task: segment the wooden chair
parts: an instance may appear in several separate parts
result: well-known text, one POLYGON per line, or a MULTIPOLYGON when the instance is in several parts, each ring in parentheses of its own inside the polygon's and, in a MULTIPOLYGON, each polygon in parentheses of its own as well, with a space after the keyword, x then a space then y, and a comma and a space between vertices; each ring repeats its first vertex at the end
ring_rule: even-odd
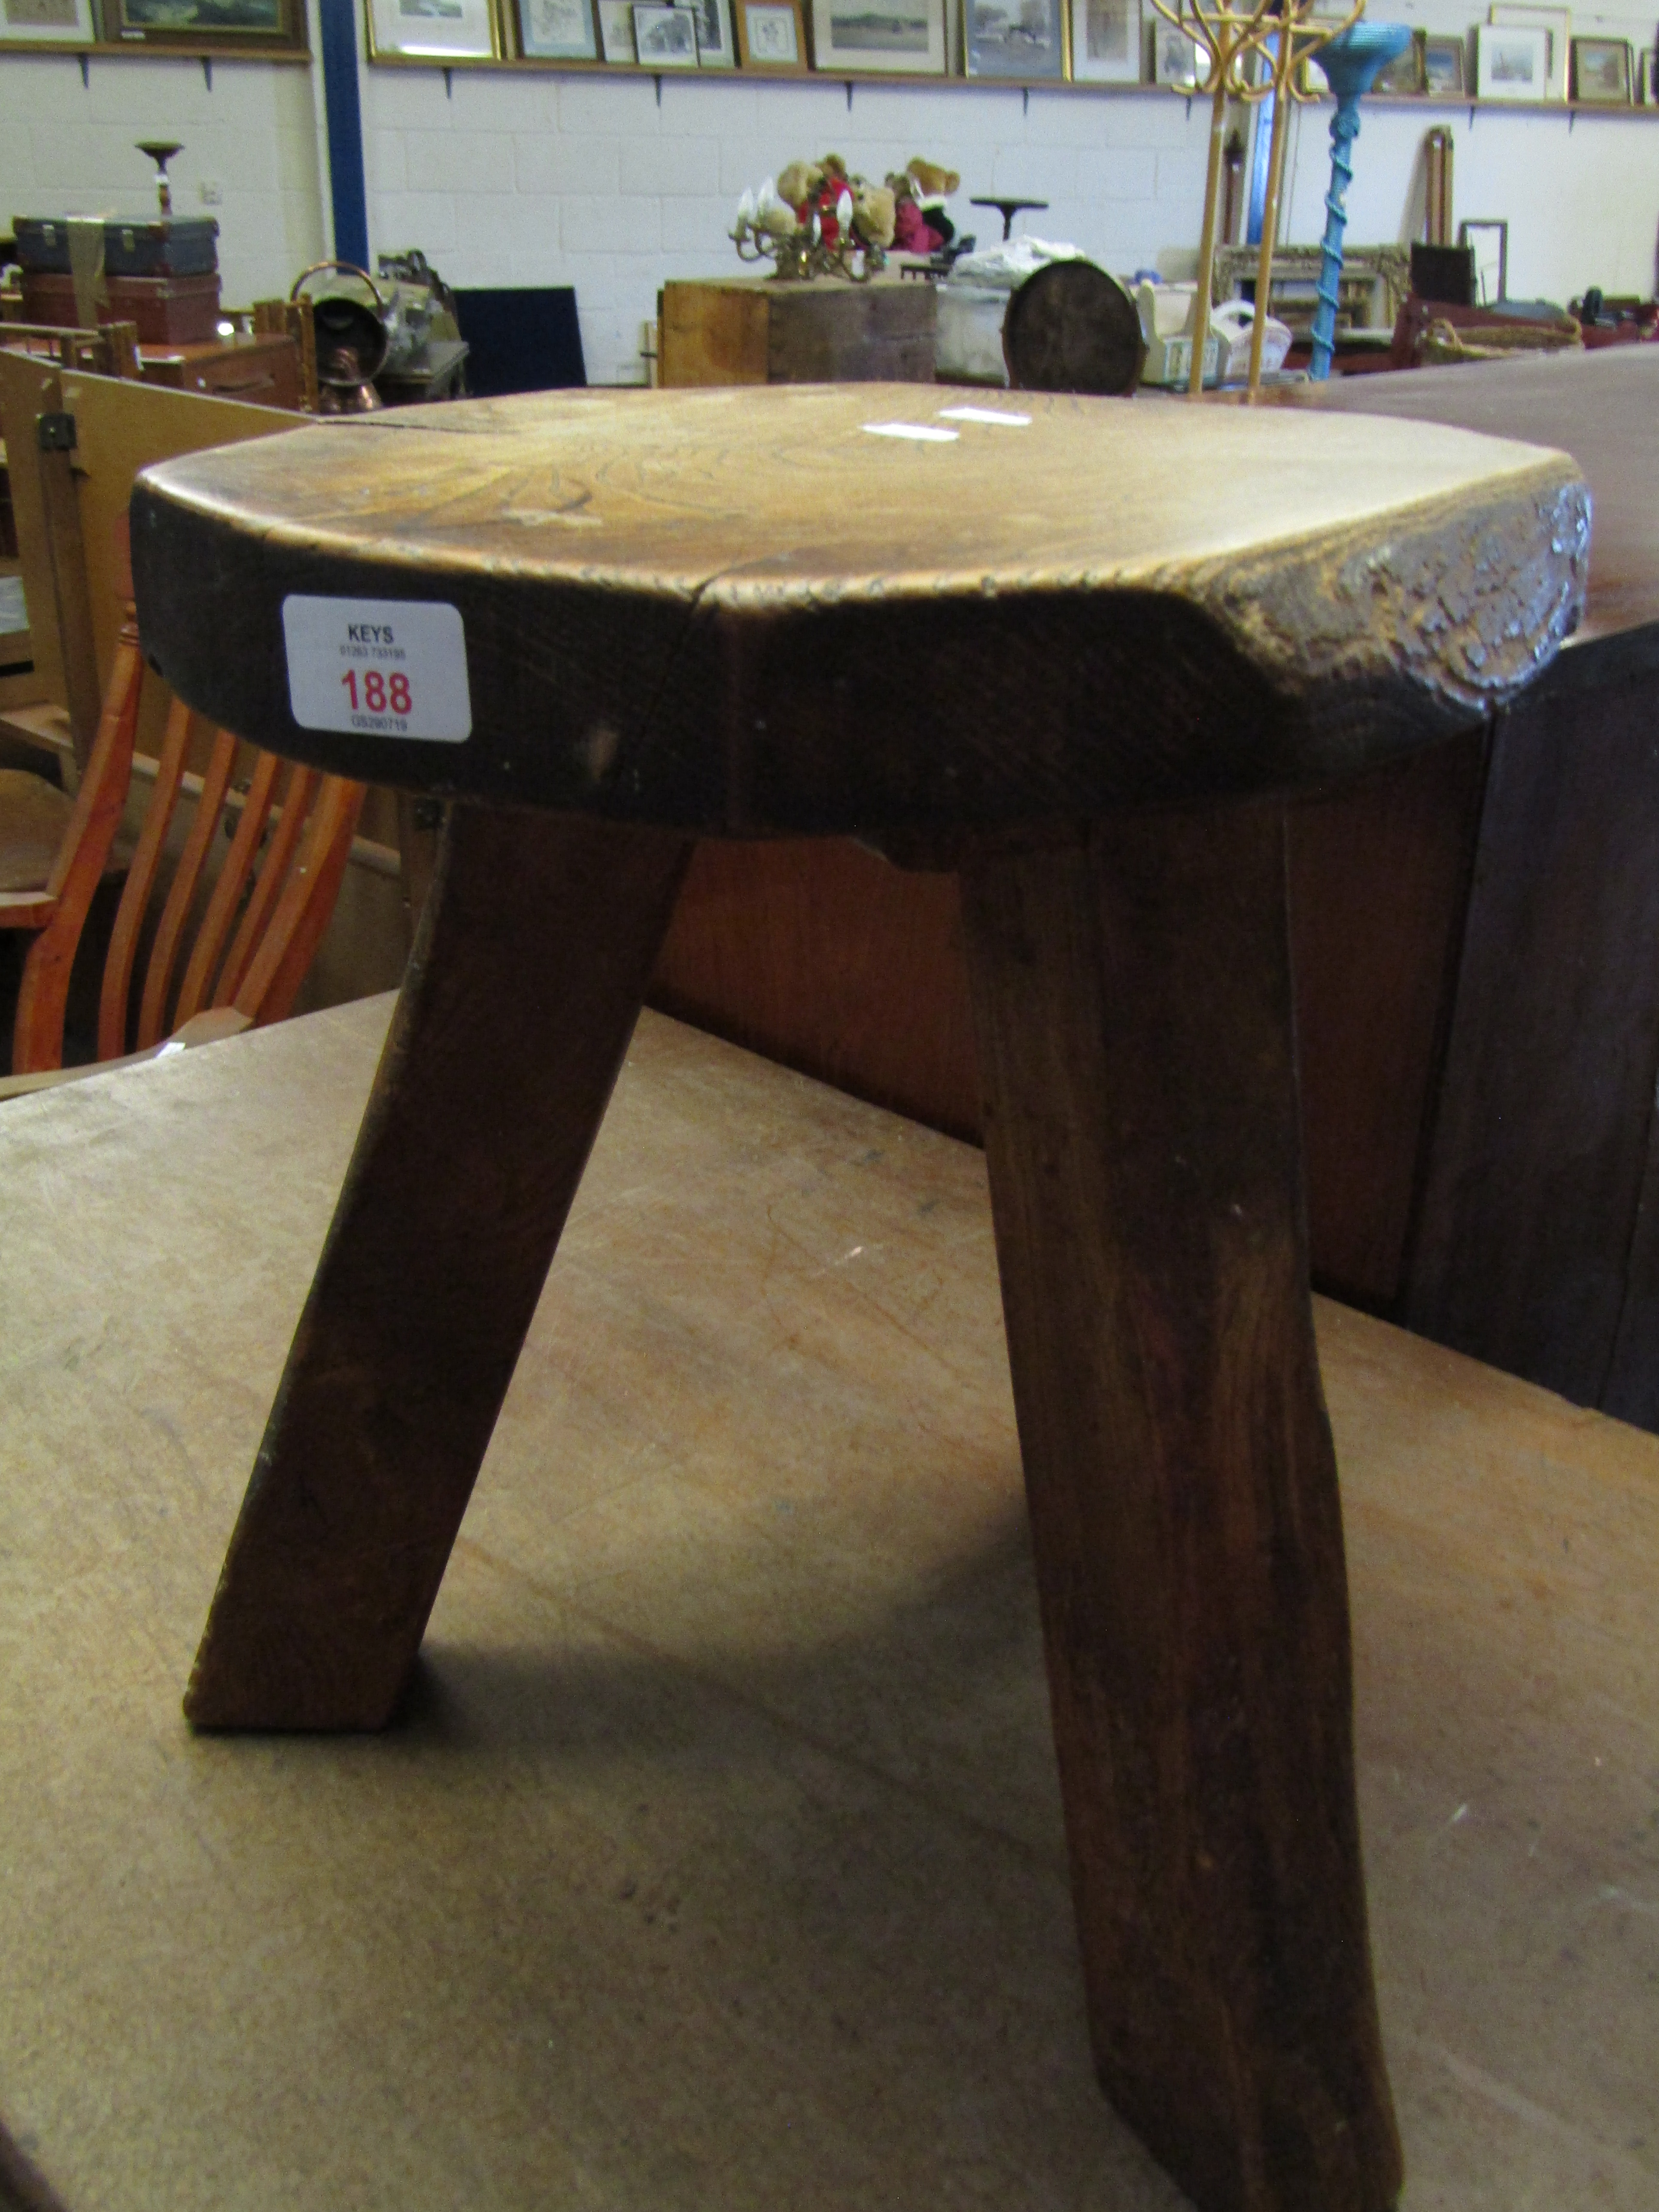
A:
MULTIPOLYGON (((233 785, 240 741, 219 729, 196 793, 196 811, 154 932, 135 1019, 131 1004, 140 943, 181 792, 198 781, 186 771, 197 718, 175 698, 167 714, 154 786, 116 916, 100 991, 96 1060, 153 1056, 167 1039, 191 1044, 287 1015, 332 913, 366 792, 362 784, 283 763, 256 749, 245 789, 233 785), (240 820, 189 942, 216 827, 240 804, 240 820)), ((121 527, 117 556, 125 613, 94 744, 54 863, 40 890, 0 892, 0 927, 34 933, 24 964, 14 1028, 13 1076, 0 1083, 0 1098, 80 1073, 61 1067, 70 974, 95 892, 107 869, 132 781, 135 739, 145 672, 133 603, 125 528, 121 527)))

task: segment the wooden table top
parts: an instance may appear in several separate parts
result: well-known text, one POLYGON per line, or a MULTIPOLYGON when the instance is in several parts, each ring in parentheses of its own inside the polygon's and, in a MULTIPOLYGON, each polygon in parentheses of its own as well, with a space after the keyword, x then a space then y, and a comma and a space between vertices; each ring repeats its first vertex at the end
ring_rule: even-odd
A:
MULTIPOLYGON (((1086 2038, 983 1154, 653 1015, 642 1016, 435 1610, 419 1697, 388 1735, 225 1739, 183 1729, 178 1694, 362 1109, 390 1012, 386 1000, 342 1007, 0 1109, 0 1237, 18 1295, 0 1332, 3 1881, 0 1898, 0 2118, 49 2187, 20 2201, 193 2212, 548 2212, 549 2206, 812 2212, 975 2202, 1011 2212, 1174 2212, 1186 2203, 1098 2094, 1086 2038)), ((1648 2212, 1659 2198, 1652 2058, 1659 2023, 1653 1724, 1659 1701, 1659 1442, 1344 1308, 1317 1307, 1353 1587, 1358 1768, 1387 2037, 1417 2203, 1456 2212, 1528 2204, 1648 2212)))
POLYGON ((134 555, 145 648, 176 690, 204 712, 276 750, 385 783, 723 831, 989 824, 1297 785, 1353 771, 1474 719, 1537 672, 1575 621, 1582 599, 1587 503, 1564 456, 1445 429, 1022 393, 963 414, 955 395, 909 385, 532 395, 321 426, 148 471, 134 500, 134 555), (291 599, 439 603, 458 610, 465 640, 467 743, 405 735, 393 716, 328 729, 295 720, 283 604, 291 599))
POLYGON ((1595 508, 1587 612, 1574 645, 1659 623, 1659 536, 1653 520, 1659 510, 1659 345, 1632 344, 1583 352, 1528 355, 1509 361, 1454 365, 1404 374, 1294 387, 1296 403, 1323 410, 1415 420, 1559 447, 1571 454, 1588 482, 1595 508))

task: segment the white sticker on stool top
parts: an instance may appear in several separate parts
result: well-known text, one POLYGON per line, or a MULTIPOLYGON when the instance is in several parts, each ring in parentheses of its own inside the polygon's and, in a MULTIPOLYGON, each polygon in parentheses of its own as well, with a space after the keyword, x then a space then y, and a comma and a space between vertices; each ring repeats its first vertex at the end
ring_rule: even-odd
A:
POLYGON ((971 405, 959 405, 939 410, 941 421, 1010 427, 1030 427, 1032 417, 1027 414, 992 410, 971 405))
POLYGON ((863 423, 860 427, 868 434, 926 442, 950 442, 957 440, 958 433, 933 426, 898 422, 863 423))
POLYGON ((289 696, 294 721, 302 728, 372 737, 459 743, 470 737, 471 724, 464 625, 459 610, 451 604, 290 595, 282 603, 289 696))

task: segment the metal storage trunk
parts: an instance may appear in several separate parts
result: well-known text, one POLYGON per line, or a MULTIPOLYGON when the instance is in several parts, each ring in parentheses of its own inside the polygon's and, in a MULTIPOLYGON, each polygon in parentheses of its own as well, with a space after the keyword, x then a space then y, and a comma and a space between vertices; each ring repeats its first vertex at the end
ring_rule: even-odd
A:
MULTIPOLYGON (((103 265, 106 275, 190 276, 212 273, 216 268, 217 221, 210 217, 129 219, 116 217, 103 220, 103 265)), ((70 223, 66 218, 17 217, 13 223, 17 258, 26 273, 70 274, 70 223)))

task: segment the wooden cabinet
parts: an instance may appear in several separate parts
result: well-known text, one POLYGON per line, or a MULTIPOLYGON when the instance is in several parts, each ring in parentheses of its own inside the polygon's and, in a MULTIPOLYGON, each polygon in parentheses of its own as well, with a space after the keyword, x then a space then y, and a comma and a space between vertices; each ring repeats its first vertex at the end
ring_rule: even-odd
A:
MULTIPOLYGON (((1428 1109, 1437 1069, 1483 773, 1480 737, 1444 744, 1346 789, 1303 802, 1291 812, 1289 860, 1312 1264, 1320 1285, 1369 1309, 1393 1310, 1403 1287, 1428 1109)), ((907 872, 850 842, 708 842, 698 847, 656 969, 651 1001, 660 1008, 933 1127, 977 1141, 981 1132, 980 1096, 954 875, 907 872)))
POLYGON ((289 336, 270 334, 214 339, 198 343, 165 347, 139 347, 140 371, 144 381, 170 389, 205 394, 273 408, 298 410, 301 404, 300 356, 295 341, 289 336))
POLYGON ((833 279, 793 283, 757 278, 668 283, 659 296, 659 380, 667 386, 842 381, 933 382, 936 302, 931 283, 884 276, 862 285, 833 279))

